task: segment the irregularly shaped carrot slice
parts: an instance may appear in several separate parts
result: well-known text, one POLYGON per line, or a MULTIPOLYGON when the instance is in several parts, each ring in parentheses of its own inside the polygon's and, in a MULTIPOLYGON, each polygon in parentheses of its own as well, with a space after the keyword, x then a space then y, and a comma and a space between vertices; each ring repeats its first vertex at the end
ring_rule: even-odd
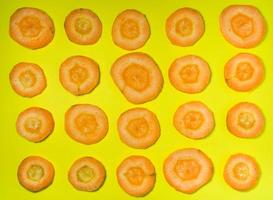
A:
POLYGON ((117 59, 112 66, 111 70, 111 74, 114 81, 120 90, 127 99, 129 101, 133 103, 138 104, 144 103, 152 100, 158 96, 162 88, 163 84, 163 78, 160 70, 154 60, 147 54, 135 52, 137 53, 133 53, 127 54, 117 59))
POLYGON ((197 56, 190 55, 188 56, 184 56, 176 59, 171 65, 169 69, 169 78, 172 85, 178 90, 188 93, 197 93, 202 91, 206 88, 209 83, 211 75, 210 68, 208 64, 201 58, 197 56))
POLYGON ((133 196, 137 196, 138 197, 147 195, 153 188, 155 183, 155 170, 153 165, 150 160, 145 157, 141 156, 129 156, 121 162, 117 169, 117 176, 118 182, 120 186, 124 191, 133 196))
POLYGON ((51 113, 48 111, 42 108, 36 107, 31 107, 21 112, 18 117, 16 123, 16 127, 17 131, 21 136, 30 141, 35 142, 39 142, 43 140, 51 134, 54 128, 54 121, 51 113))
POLYGON ((265 121, 262 111, 258 108, 255 104, 246 102, 241 102, 243 103, 239 103, 230 109, 228 112, 226 120, 228 130, 234 135, 238 137, 248 138, 252 138, 256 137, 262 133, 264 127, 265 121))
POLYGON ((32 49, 36 49, 41 48, 49 44, 52 40, 54 36, 55 28, 54 30, 54 25, 52 20, 45 12, 41 10, 36 8, 32 8, 24 7, 16 10, 10 18, 9 32, 12 39, 21 45, 28 48, 32 49))
POLYGON ((28 190, 33 192, 37 192, 42 190, 49 186, 53 181, 54 177, 54 168, 52 164, 47 160, 38 156, 30 156, 26 158, 20 163, 17 173, 18 180, 21 185, 28 190))
POLYGON ((77 44, 86 45, 93 44, 97 42, 101 36, 102 32, 102 25, 100 20, 96 14, 91 11, 91 10, 87 9, 79 8, 81 9, 76 9, 71 12, 70 13, 66 18, 65 21, 65 30, 68 37, 70 41, 77 44))
POLYGON ((252 54, 244 53, 240 53, 229 60, 225 66, 225 78, 226 82, 230 88, 231 88, 238 91, 248 91, 253 89, 259 85, 263 81, 264 75, 264 66, 261 60, 256 56, 252 54))
POLYGON ((245 191, 251 189, 257 185, 260 175, 260 170, 258 165, 255 159, 252 157, 248 155, 244 154, 235 154, 230 157, 227 162, 225 166, 224 173, 224 178, 227 183, 233 188, 240 191, 245 191))
POLYGON ((155 114, 148 110, 144 108, 135 108, 127 111, 121 114, 118 121, 118 127, 120 139, 126 144, 131 147, 135 148, 144 149, 149 147, 155 143, 159 137, 160 135, 160 127, 159 122, 155 114))
POLYGON ((223 35, 225 39, 233 45, 240 48, 251 48, 257 46, 263 39, 265 35, 266 29, 266 24, 264 18, 257 8, 252 6, 246 5, 231 5, 223 10, 220 17, 220 28, 223 35))
POLYGON ((98 107, 94 105, 86 104, 76 104, 78 105, 74 105, 66 112, 65 117, 65 128, 68 135, 73 139, 81 143, 86 144, 91 144, 96 143, 103 139, 107 133, 108 129, 108 120, 106 114, 98 107))
POLYGON ((72 56, 65 60, 61 65, 59 72, 59 78, 61 83, 66 90, 75 95, 81 95, 89 93, 98 85, 100 76, 99 67, 97 63, 93 60, 90 58, 83 56, 72 56))
POLYGON ((177 10, 168 17, 166 24, 166 32, 169 39, 172 43, 173 44, 179 46, 191 46, 195 44, 202 36, 205 30, 205 26, 203 18, 199 12, 198 11, 191 8, 182 8, 177 10))
POLYGON ((215 124, 214 122, 214 118, 213 114, 208 107, 204 104, 200 102, 190 102, 182 105, 177 109, 174 115, 173 122, 174 125, 177 130, 181 133, 187 137, 194 139, 199 139, 203 138, 207 136, 211 133, 213 129, 215 124))
POLYGON ((74 162, 69 171, 68 176, 69 181, 73 186, 75 189, 83 191, 88 191, 90 192, 98 190, 103 184, 105 179, 106 174, 105 169, 101 162, 100 162, 94 158, 90 157, 82 157, 74 162))
POLYGON ((47 85, 46 78, 42 69, 36 64, 30 63, 22 62, 17 64, 16 64, 11 71, 9 75, 10 82, 12 87, 16 93, 22 96, 27 97, 32 97, 38 95, 45 89, 47 85))
POLYGON ((150 27, 145 15, 136 10, 125 10, 118 15, 115 20, 112 27, 112 38, 114 43, 121 48, 128 50, 132 50, 137 49, 141 47, 146 43, 150 36, 150 27))
POLYGON ((195 192, 210 181, 213 175, 213 165, 211 160, 201 151, 197 149, 190 148, 188 149, 184 149, 178 150, 174 152, 168 156, 164 163, 163 169, 164 171, 164 175, 168 183, 177 190, 186 193, 191 193, 195 192))

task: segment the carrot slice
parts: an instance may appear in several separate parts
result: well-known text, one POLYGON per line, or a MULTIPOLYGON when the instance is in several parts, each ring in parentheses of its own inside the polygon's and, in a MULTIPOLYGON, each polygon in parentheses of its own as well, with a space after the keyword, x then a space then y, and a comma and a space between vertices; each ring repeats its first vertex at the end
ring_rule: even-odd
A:
POLYGON ((98 190, 103 184, 104 183, 106 174, 105 169, 102 163, 94 158, 90 157, 82 157, 74 162, 71 167, 69 171, 68 176, 69 181, 75 189, 82 191, 88 191, 90 192, 98 190))
POLYGON ((225 79, 228 86, 233 89, 237 91, 248 91, 253 89, 260 85, 264 78, 264 66, 260 58, 252 54, 244 53, 240 53, 235 56, 229 60, 225 66, 225 79))
POLYGON ((147 195, 153 188, 155 183, 155 169, 151 161, 145 157, 143 156, 129 156, 121 162, 117 169, 117 176, 118 182, 121 188, 130 195, 132 196, 136 196, 138 197, 147 195))
POLYGON ((150 36, 150 27, 145 15, 140 12, 136 10, 129 9, 120 13, 116 18, 113 24, 112 29, 112 39, 115 44, 121 48, 125 49, 126 50, 133 50, 137 49, 141 47, 146 43, 150 36))
POLYGON ((16 123, 16 128, 18 133, 23 137, 28 140, 32 142, 41 142, 51 134, 54 128, 54 121, 52 115, 49 111, 42 108, 36 107, 31 107, 21 112, 18 117, 16 123))
POLYGON ((163 169, 165 178, 169 184, 177 190, 181 192, 188 193, 194 193, 210 181, 213 175, 213 166, 212 162, 208 156, 200 150, 191 148, 187 148, 185 149, 181 149, 174 152, 168 156, 164 163, 163 169))
POLYGON ((74 95, 81 95, 89 93, 98 85, 100 76, 99 67, 97 63, 93 60, 90 58, 83 56, 73 56, 68 58, 61 64, 61 66, 59 72, 59 78, 61 83, 65 89, 74 95))
POLYGON ((127 110, 127 111, 121 114, 118 120, 118 128, 119 134, 121 141, 131 147, 135 148, 144 149, 149 147, 155 143, 159 137, 160 135, 160 127, 159 122, 155 114, 148 110, 149 109, 141 108, 135 108, 133 109, 127 110))
POLYGON ((47 85, 46 78, 43 71, 39 65, 32 63, 21 62, 21 63, 16 64, 11 71, 9 75, 10 83, 14 91, 18 94, 24 97, 33 97, 40 94, 45 89, 47 85))
POLYGON ((66 112, 65 117, 65 129, 68 135, 74 140, 84 144, 92 144, 96 143, 100 141, 106 136, 108 129, 108 120, 106 114, 98 107, 94 105, 86 104, 78 104, 74 105, 66 112))
POLYGON ((256 7, 248 5, 231 5, 223 10, 220 17, 220 28, 223 35, 226 40, 233 45, 240 48, 251 48, 257 46, 263 39, 265 35, 266 29, 266 23, 264 18, 260 12, 256 7))
POLYGON ((97 15, 93 12, 91 10, 87 9, 79 8, 81 9, 76 9, 70 12, 68 16, 66 17, 65 22, 65 29, 68 39, 72 42, 77 44, 86 45, 94 44, 98 41, 101 36, 102 32, 102 24, 100 20, 97 15))
POLYGON ((199 139, 203 138, 207 136, 211 133, 215 126, 213 113, 210 110, 206 105, 200 102, 196 102, 192 101, 194 102, 189 102, 182 105, 177 109, 174 115, 173 122, 174 125, 177 130, 185 136, 189 138, 195 139, 199 139))
POLYGON ((52 164, 47 160, 41 157, 37 156, 30 156, 26 158, 20 163, 17 173, 18 180, 21 185, 28 190, 33 192, 37 192, 42 190, 49 186, 53 182, 54 176, 54 168, 52 164))
POLYGON ((160 70, 158 66, 154 60, 147 54, 141 53, 135 52, 137 53, 132 53, 122 56, 116 60, 111 69, 111 75, 114 81, 127 100, 133 103, 138 104, 144 103, 152 100, 158 96, 162 88, 163 84, 163 78, 160 70))
POLYGON ((233 188, 240 191, 244 191, 249 190, 253 188, 257 185, 260 175, 260 170, 258 164, 254 158, 248 155, 244 154, 233 154, 228 160, 225 166, 224 173, 224 178, 227 183, 228 184, 233 188))
POLYGON ((237 104, 231 108, 228 112, 226 120, 228 130, 234 135, 238 137, 249 138, 253 138, 259 136, 262 132, 264 128, 265 120, 262 111, 255 104, 246 102, 242 102, 237 104))
POLYGON ((166 22, 166 31, 168 38, 171 42, 171 43, 175 45, 184 47, 185 46, 191 46, 195 44, 202 36, 203 35, 205 30, 205 26, 204 21, 202 16, 198 11, 191 8, 182 8, 175 11, 175 12, 170 15, 166 22))
POLYGON ((16 10, 10 18, 9 33, 12 39, 21 45, 28 48, 32 49, 36 49, 41 48, 49 44, 52 40, 54 36, 55 31, 53 22, 51 18, 43 11, 39 9, 35 8, 24 7, 16 10))
POLYGON ((172 85, 178 90, 187 93, 197 93, 202 91, 206 88, 209 83, 211 75, 210 67, 209 66, 207 62, 206 62, 201 58, 197 56, 191 55, 187 55, 189 56, 184 56, 176 59, 171 65, 169 69, 169 78, 172 85))

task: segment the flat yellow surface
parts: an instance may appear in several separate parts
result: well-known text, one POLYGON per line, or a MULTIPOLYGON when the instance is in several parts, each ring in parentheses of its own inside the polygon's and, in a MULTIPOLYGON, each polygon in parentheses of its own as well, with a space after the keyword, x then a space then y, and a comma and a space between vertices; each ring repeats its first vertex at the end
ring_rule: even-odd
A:
POLYGON ((273 105, 273 56, 272 52, 273 46, 273 1, 269 0, 242 1, 228 0, 217 1, 213 0, 136 0, 117 0, 113 1, 101 0, 49 0, 45 1, 37 0, 0 0, 0 92, 1 96, 0 145, 1 160, 0 169, 1 174, 0 199, 4 200, 13 199, 29 200, 34 199, 44 200, 49 199, 119 199, 123 200, 136 198, 128 196, 119 186, 115 175, 116 167, 126 157, 134 154, 147 156, 155 164, 157 180, 153 191, 144 198, 154 200, 162 199, 183 200, 213 199, 242 200, 273 199, 273 105), (139 105, 150 109, 157 114, 161 124, 161 136, 155 145, 145 150, 138 150, 127 147, 119 139, 116 126, 117 119, 122 112, 136 106, 126 101, 114 84, 109 74, 111 65, 118 57, 129 52, 119 48, 113 44, 111 37, 111 27, 114 19, 118 13, 127 8, 133 8, 145 13, 151 27, 151 37, 145 46, 137 51, 149 53, 160 66, 165 80, 163 89, 158 98, 151 102, 139 105), (176 191, 165 181, 162 170, 163 161, 172 151, 186 147, 196 147, 204 151, 213 160, 215 171, 212 181, 195 193, 190 195, 184 194, 176 191), (257 48, 247 50, 236 48, 226 42, 220 33, 218 21, 221 11, 227 6, 232 4, 251 4, 257 6, 267 20, 268 30, 265 39, 257 48), (48 13, 54 21, 56 32, 54 39, 47 47, 37 50, 27 49, 19 45, 10 38, 8 32, 9 18, 16 9, 25 6, 40 8, 48 13), (105 111, 109 119, 110 128, 108 134, 100 143, 92 145, 84 145, 76 142, 69 137, 64 130, 64 114, 70 106, 79 103, 88 103, 97 105, 105 111), (194 54, 203 57, 210 65, 212 73, 212 79, 206 90, 199 94, 184 94, 174 89, 169 82, 167 74, 170 63, 176 58, 187 54, 194 54), (77 98, 64 90, 59 81, 58 72, 60 64, 68 57, 73 55, 83 55, 91 57, 99 63, 101 72, 101 80, 99 86, 91 93, 77 98), (250 92, 239 93, 229 89, 225 83, 223 75, 224 63, 234 55, 241 52, 251 52, 261 57, 265 65, 266 73, 264 82, 256 89, 250 92), (209 137, 196 141, 186 138, 176 131, 172 124, 173 113, 179 105, 192 100, 199 100, 207 104, 215 114, 216 128, 209 137), (165 34, 165 21, 170 14, 177 9, 186 6, 198 9, 205 19, 206 30, 201 40, 191 47, 184 48, 173 46, 168 40, 165 34), (226 128, 225 119, 228 109, 235 104, 242 101, 255 102, 262 109, 266 119, 266 126, 262 135, 255 139, 240 139, 230 134, 226 128), (92 46, 82 46, 71 43, 67 38, 63 26, 66 15, 72 10, 79 7, 92 9, 97 14, 103 23, 103 35, 97 44, 92 46), (225 162, 230 155, 238 152, 250 154, 259 162, 262 173, 259 183, 253 190, 246 192, 239 192, 232 189, 225 183, 222 175, 225 162), (36 144, 29 142, 21 137, 16 133, 15 124, 17 116, 21 111, 30 106, 41 106, 52 112, 55 120, 55 130, 45 141, 36 144), (39 155, 48 159, 54 164, 56 174, 53 184, 45 190, 35 194, 28 191, 19 185, 16 174, 18 165, 22 159, 30 155, 39 155), (99 160, 106 166, 107 176, 104 186, 98 191, 92 193, 76 191, 69 183, 67 179, 67 172, 73 161, 83 156, 93 156, 99 160), (48 86, 42 94, 33 98, 24 98, 16 94, 12 89, 9 83, 9 72, 15 64, 22 61, 38 63, 43 69, 47 78, 48 86))

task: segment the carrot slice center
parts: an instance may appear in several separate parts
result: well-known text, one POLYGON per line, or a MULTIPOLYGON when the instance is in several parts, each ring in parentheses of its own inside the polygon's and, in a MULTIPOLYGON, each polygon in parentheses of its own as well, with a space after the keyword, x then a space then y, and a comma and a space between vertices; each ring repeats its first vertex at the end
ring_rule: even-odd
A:
POLYGON ((38 133, 41 128, 42 124, 42 122, 37 118, 31 117, 27 119, 24 125, 26 130, 31 133, 38 133))
POLYGON ((138 37, 140 33, 139 27, 138 23, 134 20, 130 19, 126 19, 121 25, 120 30, 121 34, 126 38, 130 39, 134 39, 138 37))
POLYGON ((30 180, 38 182, 36 181, 39 181, 44 175, 44 169, 39 165, 32 165, 28 168, 27 172, 27 176, 30 180))
POLYGON ((254 126, 255 122, 255 119, 252 113, 247 112, 243 112, 239 114, 238 118, 238 122, 239 126, 240 126, 245 129, 250 129, 254 126))
POLYGON ((89 182, 95 177, 95 173, 94 173, 93 169, 85 165, 86 166, 81 167, 77 172, 77 177, 80 182, 84 182, 85 183, 89 182))
POLYGON ((78 85, 81 85, 88 77, 88 72, 85 68, 78 65, 76 65, 68 72, 70 73, 70 77, 72 82, 78 85))
POLYGON ((26 88, 32 87, 36 82, 36 78, 34 73, 29 70, 23 72, 19 75, 19 79, 22 85, 26 88))
POLYGON ((241 62, 243 63, 239 63, 236 70, 236 76, 239 80, 244 81, 249 80, 252 76, 254 72, 254 70, 252 66, 247 62, 241 62))
POLYGON ((181 78, 184 83, 193 83, 197 82, 199 74, 199 70, 197 65, 193 64, 189 64, 185 66, 184 66, 180 71, 179 73, 181 78))
POLYGON ((138 119, 134 119, 129 122, 127 126, 127 130, 128 130, 130 134, 136 138, 141 138, 146 136, 148 132, 149 128, 149 126, 147 122, 144 118, 136 118, 138 119))
POLYGON ((233 32, 243 39, 248 37, 253 33, 254 29, 253 20, 249 17, 243 14, 240 13, 236 15, 231 19, 231 24, 233 32))
POLYGON ((184 160, 178 160, 175 165, 174 170, 175 172, 183 181, 195 179, 197 178, 200 172, 201 168, 201 167, 197 161, 193 159, 186 159, 184 160))
POLYGON ((30 38, 38 36, 42 29, 42 27, 40 23, 40 21, 37 17, 31 16, 25 16, 25 17, 21 19, 19 23, 17 24, 19 27, 22 33, 25 37, 30 37, 30 38))
POLYGON ((191 35, 193 31, 193 26, 192 21, 188 18, 184 17, 186 18, 184 18, 180 20, 176 23, 176 32, 180 35, 184 37, 187 36, 191 35))
POLYGON ((80 17, 76 19, 75 23, 74 27, 75 25, 75 30, 79 33, 83 35, 90 33, 92 29, 92 24, 89 19, 82 17, 80 17))
POLYGON ((141 185, 142 181, 143 182, 145 174, 142 168, 138 167, 131 167, 130 170, 129 168, 125 174, 126 177, 129 182, 134 185, 141 185))
POLYGON ((87 134, 94 133, 98 125, 95 117, 94 116, 94 115, 86 113, 82 113, 78 115, 75 120, 75 123, 77 127, 82 133, 87 134))
POLYGON ((233 169, 234 176, 238 179, 243 181, 247 179, 249 176, 249 168, 245 163, 239 162, 241 163, 236 164, 234 168, 233 169))
POLYGON ((200 128, 204 121, 204 117, 202 113, 195 111, 191 111, 189 112, 184 116, 183 120, 184 124, 187 129, 191 129, 195 130, 199 128, 200 128))

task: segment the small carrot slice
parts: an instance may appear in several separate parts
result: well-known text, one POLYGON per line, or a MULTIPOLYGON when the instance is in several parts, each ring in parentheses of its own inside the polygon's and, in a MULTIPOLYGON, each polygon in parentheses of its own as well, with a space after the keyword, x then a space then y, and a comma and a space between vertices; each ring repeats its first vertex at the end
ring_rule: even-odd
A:
POLYGON ((181 149, 174 152, 167 157, 164 163, 163 169, 165 178, 169 184, 177 190, 184 193, 194 193, 210 181, 213 175, 213 166, 212 162, 208 156, 200 150, 191 148, 187 148, 185 149, 181 149))
POLYGON ((169 69, 169 79, 172 85, 178 90, 187 93, 197 93, 202 91, 206 88, 209 83, 211 75, 210 67, 209 67, 208 63, 201 58, 197 56, 191 55, 187 55, 189 56, 184 56, 176 59, 171 65, 169 69))
POLYGON ((223 10, 220 17, 220 27, 222 34, 227 41, 233 45, 240 48, 251 48, 257 46, 263 39, 265 35, 266 29, 266 23, 264 18, 260 12, 256 7, 248 5, 231 5, 223 10))
POLYGON ((119 134, 121 141, 131 147, 135 148, 144 149, 149 147, 155 143, 159 137, 160 135, 160 127, 159 122, 155 114, 148 110, 149 109, 141 108, 135 108, 133 109, 127 110, 127 111, 121 114, 118 120, 118 128, 119 134))
POLYGON ((59 72, 59 78, 62 85, 65 89, 74 95, 81 95, 89 93, 98 85, 100 76, 99 66, 95 61, 90 58, 83 56, 72 56, 68 58, 61 64, 61 66, 59 72))
POLYGON ((150 36, 150 28, 149 24, 145 15, 140 12, 136 10, 129 9, 120 13, 116 18, 113 24, 112 29, 112 39, 115 44, 121 48, 122 48, 126 50, 133 50, 137 49, 141 47, 146 43, 150 36))
POLYGON ((52 114, 49 111, 42 108, 36 107, 31 107, 21 112, 18 117, 16 123, 16 128, 18 133, 23 137, 28 140, 32 142, 41 142, 51 134, 54 128, 54 122, 52 114))
POLYGON ((248 155, 244 154, 233 154, 228 160, 225 166, 224 173, 224 178, 227 184, 231 186, 233 188, 240 191, 244 191, 249 190, 253 188, 257 185, 260 175, 260 170, 258 164, 254 158, 248 155))
POLYGON ((244 53, 240 53, 235 56, 229 60, 225 66, 225 72, 224 72, 226 82, 229 87, 237 91, 248 91, 253 89, 260 85, 263 80, 264 76, 264 66, 260 58, 252 54, 244 53))
POLYGON ((37 192, 42 190, 49 186, 53 182, 54 176, 54 168, 52 164, 47 160, 41 157, 37 156, 30 156, 26 158, 20 163, 17 173, 18 180, 21 185, 28 190, 33 192, 37 192))
POLYGON ((207 136, 211 133, 215 126, 213 113, 210 110, 206 105, 200 102, 198 102, 192 101, 194 102, 189 102, 182 105, 177 109, 174 115, 173 122, 175 128, 186 137, 194 139, 199 139, 203 138, 207 136))
POLYGON ((96 191, 104 184, 106 174, 105 169, 102 163, 94 158, 90 157, 82 157, 74 162, 69 170, 68 175, 68 177, 69 181, 74 188, 81 191, 87 191, 91 192, 96 191))
POLYGON ((94 44, 98 41, 101 36, 102 32, 102 24, 100 20, 97 15, 93 12, 91 10, 87 9, 79 8, 81 9, 76 9, 70 12, 68 16, 66 17, 65 22, 65 29, 68 39, 72 42, 78 44, 85 45, 89 45, 94 44))
POLYGON ((24 97, 33 97, 40 94, 45 89, 47 85, 46 78, 43 71, 41 67, 36 64, 32 63, 23 62, 16 64, 11 71, 9 75, 9 77, 10 83, 14 91, 18 94, 24 97))
POLYGON ((195 44, 202 36, 204 34, 205 28, 205 24, 202 16, 198 11, 191 8, 182 8, 177 10, 169 16, 166 22, 166 31, 168 38, 171 42, 171 43, 175 45, 184 47, 185 46, 191 46, 195 44))
POLYGON ((121 188, 130 195, 133 196, 139 197, 147 195, 153 188, 155 183, 155 169, 151 161, 145 157, 143 156, 129 156, 121 162, 117 169, 117 176, 118 182, 121 188))
POLYGON ((264 127, 265 121, 262 111, 255 104, 246 102, 241 102, 243 103, 239 103, 234 106, 228 111, 226 121, 228 130, 234 135, 238 137, 247 138, 253 138, 259 136, 262 132, 264 127))
POLYGON ((86 104, 76 104, 69 108, 65 115, 65 129, 68 135, 73 139, 78 142, 85 144, 92 144, 96 143, 100 141, 106 136, 108 129, 108 120, 106 114, 98 107, 94 105, 86 104))
POLYGON ((12 39, 21 45, 28 48, 32 49, 36 49, 44 47, 49 44, 52 40, 54 36, 55 31, 54 26, 52 19, 48 15, 48 14, 41 10, 36 8, 25 7, 18 9, 14 12, 10 18, 9 33, 12 39))
POLYGON ((137 53, 132 53, 122 56, 116 60, 112 66, 111 70, 111 74, 112 78, 119 89, 123 94, 127 100, 135 104, 140 104, 155 99, 159 94, 162 88, 163 84, 163 78, 160 70, 158 66, 154 60, 147 54, 141 53, 135 52, 137 53))

